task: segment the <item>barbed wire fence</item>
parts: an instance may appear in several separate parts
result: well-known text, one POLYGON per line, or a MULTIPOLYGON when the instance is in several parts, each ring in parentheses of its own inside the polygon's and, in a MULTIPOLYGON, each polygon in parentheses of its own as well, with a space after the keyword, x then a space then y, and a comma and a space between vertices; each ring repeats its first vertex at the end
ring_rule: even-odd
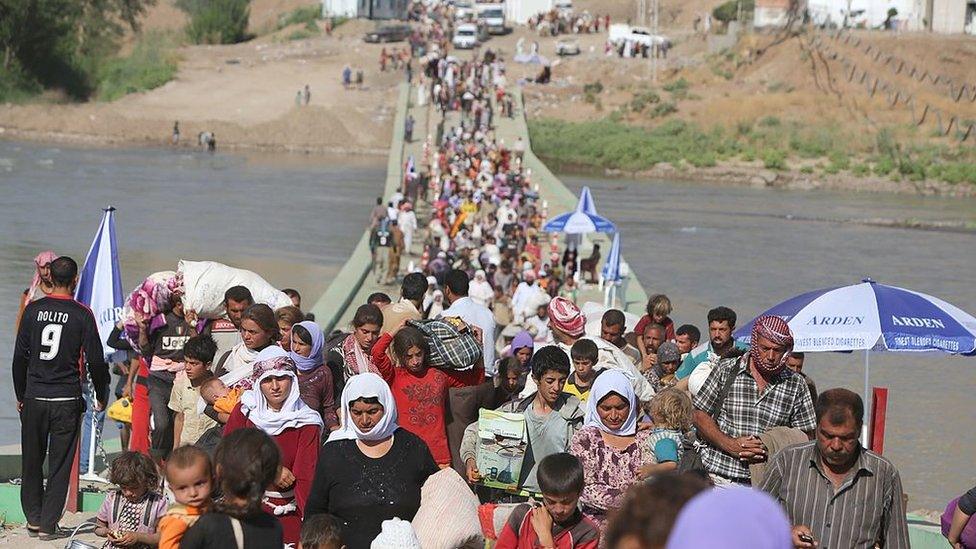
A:
POLYGON ((857 107, 857 99, 834 86, 835 79, 830 70, 830 62, 834 61, 843 67, 841 76, 849 84, 864 91, 870 99, 881 97, 889 108, 899 108, 909 112, 913 125, 921 127, 927 123, 933 124, 934 130, 940 137, 950 137, 962 143, 972 140, 976 143, 976 122, 962 119, 959 115, 940 108, 918 97, 917 93, 907 90, 898 84, 877 74, 874 67, 866 67, 840 50, 827 43, 827 40, 849 44, 861 51, 872 61, 890 69, 896 76, 903 74, 917 82, 936 87, 936 93, 946 93, 947 97, 956 103, 976 103, 976 86, 967 82, 959 83, 947 76, 923 69, 883 50, 878 46, 872 44, 860 45, 864 42, 859 37, 840 31, 832 33, 808 33, 801 41, 801 47, 811 55, 811 59, 819 59, 826 75, 826 83, 821 83, 817 75, 816 60, 812 61, 816 86, 823 91, 834 94, 840 101, 849 100, 865 119, 872 120, 864 107, 857 107))

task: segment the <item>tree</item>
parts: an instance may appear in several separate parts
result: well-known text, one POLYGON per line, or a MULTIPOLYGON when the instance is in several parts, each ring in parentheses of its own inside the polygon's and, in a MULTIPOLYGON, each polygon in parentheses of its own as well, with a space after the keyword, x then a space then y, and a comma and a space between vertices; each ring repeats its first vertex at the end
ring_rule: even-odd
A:
POLYGON ((249 38, 246 31, 248 25, 250 0, 178 0, 177 6, 190 16, 190 22, 187 27, 187 35, 194 42, 200 44, 227 44, 240 42, 249 38))
POLYGON ((86 98, 92 89, 92 75, 100 59, 117 51, 117 40, 125 29, 119 21, 138 31, 138 19, 156 0, 0 0, 0 48, 2 52, 2 64, 0 68, 0 96, 9 93, 15 88, 36 90, 41 87, 62 89, 75 98, 86 98))

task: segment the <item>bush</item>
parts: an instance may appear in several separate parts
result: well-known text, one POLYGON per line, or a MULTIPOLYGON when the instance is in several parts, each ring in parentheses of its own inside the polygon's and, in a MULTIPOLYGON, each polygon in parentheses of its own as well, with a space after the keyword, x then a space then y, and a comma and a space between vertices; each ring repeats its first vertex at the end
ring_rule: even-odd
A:
POLYGON ((163 35, 156 33, 149 33, 144 35, 129 56, 112 59, 104 63, 97 72, 97 90, 98 98, 103 101, 112 101, 127 94, 150 90, 160 86, 171 80, 177 72, 177 58, 172 52, 172 42, 163 35))
POLYGON ((652 90, 651 91, 647 91, 635 96, 630 103, 630 108, 635 112, 642 112, 648 104, 655 104, 660 102, 660 98, 658 94, 652 90))
POLYGON ((318 32, 313 32, 306 28, 302 28, 292 32, 287 37, 288 40, 302 40, 310 38, 317 36, 318 32))
POLYGON ((584 84, 583 89, 584 93, 591 94, 598 94, 602 92, 604 88, 601 82, 598 81, 596 82, 584 84))
POLYGON ((737 19, 738 11, 738 2, 735 0, 730 0, 714 8, 712 14, 715 19, 725 24, 729 22, 737 19))
POLYGON ((250 0, 177 0, 177 6, 184 10, 191 18, 186 30, 187 35, 192 42, 199 44, 229 44, 243 41, 248 38, 246 31, 249 18, 249 8, 250 0))
POLYGON ((763 154, 762 159, 766 169, 779 170, 786 170, 786 154, 784 151, 777 149, 768 149, 763 154))
POLYGON ((687 92, 690 87, 689 81, 682 77, 677 80, 666 84, 662 88, 666 91, 673 93, 687 92))
POLYGON ((774 116, 766 116, 759 121, 759 125, 763 127, 778 127, 782 125, 780 119, 774 116))
POLYGON ((657 104, 651 112, 652 117, 658 118, 659 117, 663 117, 674 113, 678 110, 674 102, 665 102, 657 104))
POLYGON ((18 62, 15 59, 6 70, 0 65, 0 101, 5 102, 18 102, 26 100, 35 95, 40 93, 43 89, 39 82, 22 70, 18 62))
POLYGON ((305 24, 307 28, 309 24, 315 25, 316 21, 322 17, 322 9, 320 5, 311 5, 297 8, 289 13, 279 16, 277 28, 279 30, 285 27, 296 24, 305 24))
POLYGON ((882 176, 890 174, 895 168, 894 160, 890 157, 881 157, 874 164, 872 170, 875 175, 882 176))

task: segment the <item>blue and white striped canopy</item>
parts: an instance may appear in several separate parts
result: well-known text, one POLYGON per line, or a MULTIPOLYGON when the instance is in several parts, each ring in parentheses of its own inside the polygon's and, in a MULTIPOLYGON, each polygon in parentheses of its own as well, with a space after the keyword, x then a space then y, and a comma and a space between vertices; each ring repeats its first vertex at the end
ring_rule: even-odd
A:
POLYGON ((597 214, 594 202, 589 187, 583 187, 576 209, 572 212, 565 213, 555 217, 546 223, 543 229, 546 233, 560 232, 568 234, 583 234, 595 232, 610 233, 617 232, 615 225, 607 219, 597 214))
MULTIPOLYGON (((763 315, 779 316, 788 322, 795 339, 794 351, 802 352, 872 350, 906 352, 937 351, 953 354, 973 354, 976 349, 976 318, 956 307, 933 296, 897 287, 879 284, 868 279, 860 284, 812 291, 785 301, 765 311, 763 315)), ((737 340, 749 342, 754 319, 734 333, 737 340)))
POLYGON ((621 256, 620 233, 614 233, 610 250, 603 268, 602 273, 605 282, 612 283, 621 280, 620 270, 621 256))

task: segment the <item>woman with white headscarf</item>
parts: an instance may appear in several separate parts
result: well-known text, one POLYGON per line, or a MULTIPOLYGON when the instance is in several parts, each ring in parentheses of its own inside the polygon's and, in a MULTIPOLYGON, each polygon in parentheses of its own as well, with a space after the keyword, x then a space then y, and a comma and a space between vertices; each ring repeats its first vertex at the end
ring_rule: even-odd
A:
POLYGON ((340 427, 330 435, 327 443, 322 447, 306 515, 329 513, 341 521, 343 543, 350 549, 369 548, 371 542, 380 532, 383 521, 395 517, 408 521, 412 520, 420 505, 421 488, 428 477, 438 471, 427 445, 417 436, 398 426, 395 400, 387 383, 377 374, 363 373, 349 378, 341 395, 340 427))
POLYGON ((494 296, 494 291, 491 285, 487 280, 486 272, 480 269, 475 272, 475 274, 469 285, 469 297, 475 302, 486 307, 489 307, 494 296))
POLYGON ((606 370, 594 381, 586 406, 586 413, 583 427, 575 433, 568 452, 579 458, 583 465, 585 486, 580 499, 583 512, 602 526, 609 512, 619 506, 628 488, 639 480, 641 466, 650 461, 652 457, 648 443, 649 431, 637 431, 637 420, 639 405, 632 385, 626 376, 615 370, 606 370))
POLYGON ((261 430, 274 439, 281 453, 280 470, 274 483, 266 492, 262 501, 264 510, 278 519, 282 525, 285 543, 298 544, 303 514, 306 509, 318 458, 318 452, 323 421, 319 413, 306 405, 300 398, 298 378, 294 362, 281 347, 272 347, 254 362, 251 379, 251 388, 242 393, 240 401, 231 414, 224 428, 224 436, 238 429, 254 427, 261 430))

